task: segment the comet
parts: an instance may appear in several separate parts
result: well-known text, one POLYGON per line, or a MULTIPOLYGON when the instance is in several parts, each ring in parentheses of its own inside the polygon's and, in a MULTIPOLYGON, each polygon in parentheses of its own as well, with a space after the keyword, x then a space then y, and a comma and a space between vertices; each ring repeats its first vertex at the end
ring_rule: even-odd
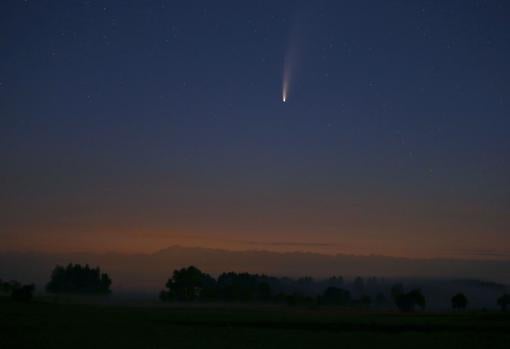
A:
POLYGON ((299 20, 298 20, 297 16, 293 16, 289 33, 289 39, 283 62, 282 94, 282 102, 285 103, 288 101, 291 91, 292 82, 294 79, 294 73, 298 58, 299 54, 299 36, 301 35, 299 26, 298 25, 299 20))
POLYGON ((282 102, 285 103, 287 102, 289 95, 289 89, 291 81, 293 68, 293 60, 294 52, 293 45, 290 45, 287 51, 285 56, 283 69, 282 90, 282 102))

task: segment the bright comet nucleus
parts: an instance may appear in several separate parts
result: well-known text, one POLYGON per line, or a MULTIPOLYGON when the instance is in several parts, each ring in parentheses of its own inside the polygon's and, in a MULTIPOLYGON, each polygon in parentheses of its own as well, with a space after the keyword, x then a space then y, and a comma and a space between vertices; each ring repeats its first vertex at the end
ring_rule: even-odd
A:
POLYGON ((282 99, 283 103, 287 102, 287 96, 289 88, 288 86, 289 86, 288 78, 287 74, 284 73, 283 79, 282 94, 282 99))

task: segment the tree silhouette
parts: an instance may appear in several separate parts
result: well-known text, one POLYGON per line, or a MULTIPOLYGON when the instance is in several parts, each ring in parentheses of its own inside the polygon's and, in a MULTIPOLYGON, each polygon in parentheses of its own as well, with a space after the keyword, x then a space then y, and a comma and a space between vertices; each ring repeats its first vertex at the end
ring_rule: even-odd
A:
POLYGON ((426 304, 425 298, 422 293, 420 289, 415 289, 409 292, 405 293, 402 284, 398 284, 393 286, 391 290, 392 296, 395 303, 399 310, 406 312, 414 311, 416 306, 418 306, 423 309, 425 308, 426 304))
POLYGON ((372 299, 371 297, 367 295, 364 295, 360 298, 359 303, 360 304, 364 306, 370 306, 372 303, 372 299))
POLYGON ((502 296, 498 298, 497 303, 501 308, 502 311, 506 311, 508 306, 509 304, 510 306, 510 294, 503 294, 502 296))
POLYGON ((413 301, 415 305, 419 306, 422 310, 425 308, 426 304, 426 300, 420 289, 414 289, 408 293, 408 295, 413 301))
POLYGON ((14 301, 21 302, 27 302, 31 301, 33 297, 33 293, 35 289, 35 285, 31 284, 29 285, 25 285, 18 287, 17 287, 12 290, 11 297, 14 301))
POLYGON ((386 296, 382 292, 378 292, 375 298, 375 304, 380 306, 386 304, 387 302, 386 296))
POLYGON ((328 286, 341 288, 343 286, 344 282, 343 277, 341 276, 335 276, 328 278, 326 281, 326 285, 328 286))
POLYGON ((160 299, 164 301, 170 301, 174 300, 183 301, 192 301, 200 299, 214 299, 216 294, 216 281, 208 274, 204 273, 194 266, 190 266, 187 268, 183 268, 179 270, 175 270, 172 277, 167 281, 166 286, 167 290, 160 291, 160 299))
POLYGON ((320 304, 331 305, 346 305, 350 303, 351 299, 350 291, 335 287, 328 287, 323 293, 320 299, 320 304))
POLYGON ((4 282, 0 280, 0 292, 5 293, 10 295, 14 289, 18 288, 22 286, 18 281, 14 280, 12 280, 8 282, 4 282))
POLYGON ((304 305, 309 306, 313 305, 315 304, 315 300, 313 297, 304 295, 298 292, 293 292, 295 293, 289 294, 283 293, 279 294, 275 297, 275 301, 279 302, 283 302, 290 306, 304 305))
POLYGON ((9 294, 11 293, 11 287, 9 282, 4 282, 4 281, 0 279, 0 293, 9 294))
POLYGON ((272 291, 270 286, 269 283, 264 281, 265 282, 260 282, 257 287, 258 288, 257 292, 257 296, 258 300, 264 301, 268 301, 271 300, 272 296, 272 291))
POLYGON ((398 296, 402 294, 404 294, 404 288, 402 284, 400 283, 393 285, 390 292, 393 299, 395 301, 398 296))
POLYGON ((9 282, 3 282, 0 278, 0 293, 4 293, 6 295, 11 297, 14 301, 23 302, 27 302, 33 299, 33 293, 35 289, 35 285, 31 284, 27 285, 22 285, 17 281, 13 280, 9 282))
POLYGON ((353 287, 355 294, 355 296, 360 297, 361 297, 364 295, 365 291, 365 283, 363 279, 363 278, 358 276, 358 277, 355 278, 353 282, 353 287))
POLYGON ((272 297, 272 290, 270 284, 271 278, 263 275, 244 273, 238 273, 231 272, 227 273, 224 273, 219 276, 217 284, 220 298, 227 301, 269 301, 272 297))
POLYGON ((462 293, 456 293, 458 294, 454 295, 451 299, 452 308, 455 309, 462 310, 466 308, 468 303, 467 297, 462 293))
POLYGON ((87 265, 84 267, 78 264, 70 264, 66 267, 56 266, 51 275, 50 281, 46 287, 46 291, 53 293, 70 293, 93 294, 106 294, 110 293, 111 280, 107 273, 101 273, 101 272, 99 267, 91 268, 87 265))

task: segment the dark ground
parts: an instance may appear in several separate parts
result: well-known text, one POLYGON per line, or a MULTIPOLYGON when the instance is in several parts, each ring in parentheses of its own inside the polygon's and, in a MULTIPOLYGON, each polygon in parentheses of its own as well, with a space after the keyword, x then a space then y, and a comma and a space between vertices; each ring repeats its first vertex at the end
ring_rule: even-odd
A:
POLYGON ((429 313, 401 314, 397 313, 333 308, 315 308, 278 306, 199 306, 109 305, 62 304, 39 302, 20 304, 5 299, 0 301, 0 348, 311 348, 366 348, 508 348, 510 341, 510 314, 495 312, 429 313))

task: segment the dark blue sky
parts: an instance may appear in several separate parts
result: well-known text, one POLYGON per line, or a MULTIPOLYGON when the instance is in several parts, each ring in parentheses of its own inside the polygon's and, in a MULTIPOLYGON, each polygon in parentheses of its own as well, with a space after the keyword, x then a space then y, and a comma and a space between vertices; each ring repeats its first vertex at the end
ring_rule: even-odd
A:
POLYGON ((326 252, 367 253, 413 256, 465 256, 482 253, 505 253, 510 240, 510 9, 508 1, 158 1, 3 1, 0 5, 0 158, 2 166, 0 177, 1 236, 9 249, 86 249, 153 250, 173 243, 232 248, 297 248, 326 252), (287 104, 281 101, 284 58, 290 52, 294 67, 287 104))

